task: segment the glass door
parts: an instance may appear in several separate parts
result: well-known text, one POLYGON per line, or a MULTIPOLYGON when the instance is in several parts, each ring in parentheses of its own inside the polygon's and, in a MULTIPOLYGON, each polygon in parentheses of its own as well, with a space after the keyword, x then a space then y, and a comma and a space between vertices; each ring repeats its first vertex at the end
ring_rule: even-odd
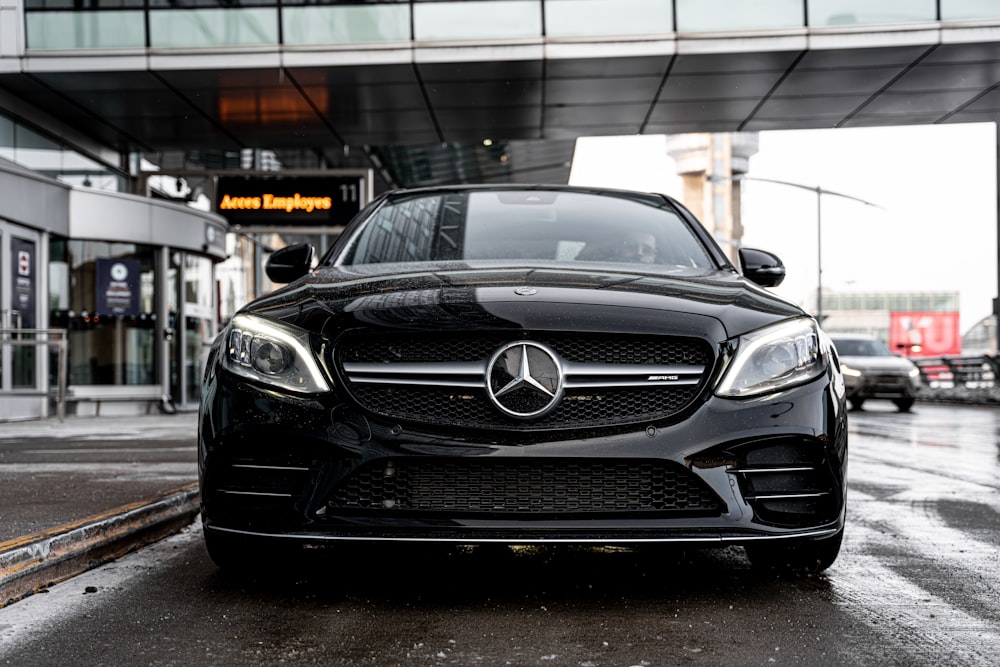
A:
POLYGON ((184 274, 184 321, 183 329, 185 390, 184 394, 185 404, 197 404, 200 399, 201 378, 205 367, 209 350, 216 335, 216 289, 213 277, 213 263, 208 259, 187 253, 185 257, 184 274))
POLYGON ((171 394, 178 405, 190 408, 196 406, 200 399, 200 384, 210 347, 217 333, 217 298, 213 264, 209 259, 191 254, 174 252, 171 256, 168 281, 171 297, 168 328, 172 340, 170 360, 171 374, 171 394))

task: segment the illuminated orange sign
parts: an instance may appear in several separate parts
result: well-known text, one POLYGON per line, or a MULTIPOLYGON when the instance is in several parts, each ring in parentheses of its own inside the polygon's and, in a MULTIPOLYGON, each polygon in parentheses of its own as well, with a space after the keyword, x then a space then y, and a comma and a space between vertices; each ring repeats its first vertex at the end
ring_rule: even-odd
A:
POLYGON ((249 175, 245 176, 220 176, 217 181, 215 210, 235 225, 256 227, 289 226, 337 226, 345 224, 360 210, 363 179, 358 176, 271 176, 249 175))
POLYGON ((295 211, 304 211, 311 214, 314 210, 325 211, 332 208, 333 200, 332 196, 303 196, 297 193, 290 197, 266 193, 259 196, 232 196, 223 193, 219 206, 219 211, 244 210, 282 210, 288 213, 295 211))

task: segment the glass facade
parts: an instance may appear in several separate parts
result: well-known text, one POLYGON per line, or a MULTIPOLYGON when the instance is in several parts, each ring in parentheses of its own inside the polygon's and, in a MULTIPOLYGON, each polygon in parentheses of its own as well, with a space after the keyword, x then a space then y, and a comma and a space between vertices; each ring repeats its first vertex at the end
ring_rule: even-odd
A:
POLYGON ((124 243, 57 239, 50 240, 50 326, 68 329, 68 384, 76 385, 149 385, 158 383, 155 353, 156 318, 155 283, 155 252, 153 247, 124 243), (106 270, 113 272, 116 263, 134 269, 139 273, 128 280, 128 306, 112 300, 126 296, 120 291, 114 295, 115 286, 102 277, 106 270))
POLYGON ((170 252, 168 275, 162 280, 166 290, 167 322, 159 327, 156 266, 158 254, 169 251, 158 247, 116 242, 73 240, 54 237, 49 240, 49 289, 50 327, 68 329, 68 364, 67 385, 75 387, 161 384, 159 356, 162 349, 169 358, 170 394, 176 403, 191 402, 199 395, 201 374, 210 345, 217 332, 217 315, 212 259, 182 252, 170 252), (164 349, 159 343, 162 337, 168 344, 164 349))
POLYGON ((960 292, 930 292, 840 292, 824 294, 824 310, 827 319, 823 322, 823 328, 830 333, 860 333, 872 335, 883 341, 891 340, 891 313, 958 313, 960 309, 960 292))
POLYGON ((76 185, 111 191, 125 191, 126 185, 124 177, 103 164, 89 158, 57 140, 41 134, 12 119, 0 114, 0 157, 37 172, 71 185, 76 185))
POLYGON ((942 292, 853 292, 824 294, 824 307, 831 312, 842 311, 858 311, 862 310, 877 311, 944 312, 957 312, 960 308, 960 296, 958 292, 946 291, 942 292))
POLYGON ((72 0, 25 0, 27 47, 32 50, 163 48, 195 48, 274 45, 366 44, 411 41, 456 41, 611 35, 640 35, 786 29, 1000 18, 1000 4, 994 0, 406 0, 92 0, 84 7, 72 0))

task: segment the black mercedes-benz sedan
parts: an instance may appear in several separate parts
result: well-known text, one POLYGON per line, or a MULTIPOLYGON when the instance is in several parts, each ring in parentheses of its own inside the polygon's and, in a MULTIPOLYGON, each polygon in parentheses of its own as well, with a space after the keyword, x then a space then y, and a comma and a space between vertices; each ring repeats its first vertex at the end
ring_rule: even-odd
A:
POLYGON ((244 306, 213 345, 203 381, 199 426, 199 457, 204 533, 210 556, 223 568, 253 569, 286 550, 349 542, 401 542, 633 545, 647 543, 743 546, 753 565, 819 571, 838 556, 845 524, 847 437, 844 384, 835 350, 814 319, 797 306, 767 291, 785 276, 781 260, 761 250, 743 249, 736 268, 697 220, 680 203, 662 195, 562 186, 505 186, 432 187, 384 194, 362 210, 322 259, 302 244, 275 251, 266 272, 281 288, 244 306))

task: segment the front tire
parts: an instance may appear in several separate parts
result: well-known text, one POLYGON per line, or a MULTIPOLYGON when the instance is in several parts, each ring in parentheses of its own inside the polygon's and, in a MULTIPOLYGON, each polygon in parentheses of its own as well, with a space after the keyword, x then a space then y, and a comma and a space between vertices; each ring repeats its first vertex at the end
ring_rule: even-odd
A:
POLYGON ((844 528, 841 528, 834 536, 821 539, 791 542, 775 541, 764 541, 745 545, 745 551, 752 565, 757 569, 781 572, 797 572, 811 574, 821 572, 831 566, 838 557, 842 544, 844 528))
POLYGON ((900 399, 895 399, 893 402, 897 407, 900 412, 909 412, 911 409, 916 399, 910 398, 902 398, 900 399))

